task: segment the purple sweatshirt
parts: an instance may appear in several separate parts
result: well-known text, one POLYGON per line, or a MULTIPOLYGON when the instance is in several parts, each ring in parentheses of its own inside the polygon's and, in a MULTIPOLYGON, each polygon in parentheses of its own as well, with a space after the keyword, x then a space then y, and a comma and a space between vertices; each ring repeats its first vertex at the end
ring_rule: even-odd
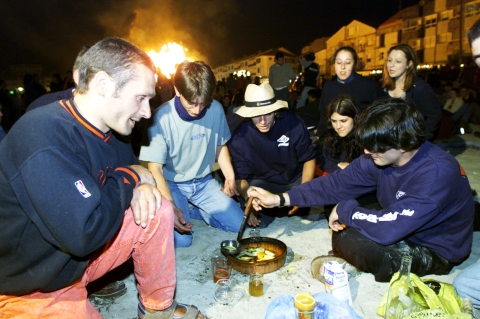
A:
POLYGON ((456 159, 431 142, 425 142, 408 163, 399 167, 391 166, 379 167, 366 155, 355 159, 347 168, 313 180, 289 191, 290 205, 307 206, 338 204, 337 211, 340 222, 354 228, 368 238, 382 245, 389 245, 407 239, 421 246, 431 249, 449 261, 455 263, 463 261, 470 252, 473 234, 474 204, 468 180, 456 159), (376 189, 377 198, 383 210, 371 210, 360 207, 355 198, 376 189))

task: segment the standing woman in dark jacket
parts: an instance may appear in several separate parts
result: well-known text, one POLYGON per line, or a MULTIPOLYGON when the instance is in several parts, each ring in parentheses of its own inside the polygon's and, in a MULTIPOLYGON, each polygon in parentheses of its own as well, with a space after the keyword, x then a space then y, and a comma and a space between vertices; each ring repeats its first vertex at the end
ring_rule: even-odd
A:
POLYGON ((425 124, 427 131, 427 139, 432 140, 433 138, 442 113, 442 105, 435 95, 432 88, 424 81, 416 75, 416 71, 418 63, 416 55, 413 49, 408 44, 400 44, 390 48, 388 52, 388 58, 384 66, 383 79, 383 87, 391 97, 405 99, 415 104, 425 119, 425 124))
POLYGON ((323 165, 322 170, 328 173, 332 173, 337 170, 343 169, 348 166, 351 161, 364 153, 355 141, 355 126, 358 114, 358 110, 351 98, 347 96, 341 95, 333 100, 328 107, 327 112, 328 120, 326 137, 324 143, 323 154, 325 163, 323 165))

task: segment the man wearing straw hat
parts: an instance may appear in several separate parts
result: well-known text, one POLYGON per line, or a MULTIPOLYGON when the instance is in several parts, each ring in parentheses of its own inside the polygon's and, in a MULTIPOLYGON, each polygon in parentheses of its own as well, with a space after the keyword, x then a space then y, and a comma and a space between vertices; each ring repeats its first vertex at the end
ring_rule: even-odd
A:
MULTIPOLYGON (((313 179, 315 167, 315 151, 310 140, 309 133, 303 121, 291 111, 282 112, 281 109, 289 109, 286 101, 276 99, 272 87, 265 81, 261 86, 253 84, 248 85, 245 94, 245 105, 239 108, 235 113, 245 118, 251 118, 251 121, 243 122, 235 131, 229 144, 229 148, 236 178, 237 188, 243 198, 247 197, 247 190, 250 185, 261 187, 275 193, 288 191, 294 186, 313 179)), ((259 213, 259 219, 251 214, 248 222, 250 226, 264 228, 274 220, 276 212, 272 211, 259 213)), ((292 215, 298 208, 289 211, 292 215)))

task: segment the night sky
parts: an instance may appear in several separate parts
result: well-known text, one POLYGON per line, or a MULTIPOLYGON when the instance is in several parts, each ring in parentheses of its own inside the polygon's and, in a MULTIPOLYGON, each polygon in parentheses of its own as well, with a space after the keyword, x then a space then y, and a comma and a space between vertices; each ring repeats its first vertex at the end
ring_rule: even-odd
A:
POLYGON ((340 28, 355 19, 376 28, 398 11, 400 2, 403 8, 418 3, 418 0, 236 0, 45 0, 1 0, 0 5, 0 77, 9 77, 8 66, 14 64, 42 64, 45 74, 56 72, 63 74, 72 67, 76 54, 85 45, 90 45, 107 36, 115 36, 127 39, 146 51, 151 49, 160 50, 162 45, 168 42, 178 42, 189 50, 188 54, 204 60, 214 67, 257 52, 282 46, 296 54, 300 54, 301 48, 317 38, 332 35, 340 28))

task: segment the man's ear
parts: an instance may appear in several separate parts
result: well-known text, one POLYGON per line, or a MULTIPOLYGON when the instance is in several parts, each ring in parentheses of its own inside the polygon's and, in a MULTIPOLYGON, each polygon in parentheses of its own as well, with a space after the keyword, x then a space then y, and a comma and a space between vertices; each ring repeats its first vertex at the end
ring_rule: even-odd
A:
POLYGON ((79 70, 77 69, 75 69, 72 74, 73 79, 76 85, 78 85, 79 79, 79 70))
POLYGON ((177 97, 180 97, 180 94, 177 88, 174 86, 174 89, 177 97))
POLYGON ((105 97, 105 96, 109 89, 109 86, 112 85, 113 80, 112 79, 107 73, 103 71, 98 71, 94 76, 91 82, 92 87, 98 95, 105 97))

